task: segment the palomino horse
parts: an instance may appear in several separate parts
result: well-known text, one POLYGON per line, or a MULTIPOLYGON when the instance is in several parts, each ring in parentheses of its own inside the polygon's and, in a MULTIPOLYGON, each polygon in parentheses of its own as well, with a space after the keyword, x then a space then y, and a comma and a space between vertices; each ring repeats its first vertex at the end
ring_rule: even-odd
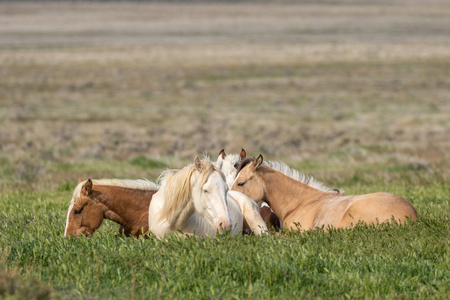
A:
POLYGON ((93 180, 89 179, 85 181, 80 180, 74 191, 68 212, 67 217, 65 232, 66 237, 70 235, 78 236, 82 234, 87 235, 92 235, 100 226, 105 218, 119 223, 124 233, 128 236, 132 235, 137 237, 144 232, 148 232, 148 208, 153 195, 158 191, 159 186, 152 182, 147 180, 129 180, 109 179, 93 180))
MULTIPOLYGON (((224 174, 226 178, 227 183, 230 190, 237 174, 237 169, 240 162, 246 159, 246 151, 242 148, 240 154, 231 154, 227 155, 223 148, 219 154, 219 155, 215 164, 224 174)), ((279 219, 275 214, 270 207, 266 202, 262 202, 259 206, 259 211, 262 218, 267 224, 268 227, 274 230, 282 229, 282 225, 279 219)), ((248 227, 244 219, 244 231, 248 231, 248 227)))
POLYGON ((159 190, 153 197, 149 207, 148 221, 150 230, 160 238, 170 231, 181 231, 185 234, 194 234, 198 236, 215 236, 217 231, 222 232, 229 229, 235 235, 242 231, 243 218, 245 218, 250 227, 255 234, 260 234, 266 232, 267 228, 259 213, 258 208, 253 201, 242 193, 228 190, 224 174, 209 161, 200 161, 196 156, 194 163, 180 170, 169 170, 163 173, 160 178, 161 185, 159 190))
MULTIPOLYGON (((295 179, 263 164, 263 158, 261 154, 257 159, 245 159, 238 168, 238 174, 232 188, 245 194, 255 201, 266 201, 281 220, 285 228, 306 230, 318 227, 350 227, 361 221, 369 224, 394 220, 404 223, 409 217, 413 222, 418 218, 415 208, 408 202, 399 196, 388 193, 375 193, 363 195, 342 195, 337 191, 326 187, 321 183, 305 175, 299 176, 295 179)), ((283 164, 278 164, 281 170, 289 168, 283 164)))

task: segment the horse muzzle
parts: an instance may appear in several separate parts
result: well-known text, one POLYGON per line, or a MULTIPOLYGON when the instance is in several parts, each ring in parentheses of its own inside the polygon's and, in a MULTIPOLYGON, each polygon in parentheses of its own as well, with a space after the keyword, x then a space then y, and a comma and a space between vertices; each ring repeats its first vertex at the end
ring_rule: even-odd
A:
POLYGON ((230 230, 232 226, 231 227, 231 222, 228 220, 220 219, 222 220, 216 221, 214 227, 216 232, 218 232, 221 234, 222 234, 230 230))

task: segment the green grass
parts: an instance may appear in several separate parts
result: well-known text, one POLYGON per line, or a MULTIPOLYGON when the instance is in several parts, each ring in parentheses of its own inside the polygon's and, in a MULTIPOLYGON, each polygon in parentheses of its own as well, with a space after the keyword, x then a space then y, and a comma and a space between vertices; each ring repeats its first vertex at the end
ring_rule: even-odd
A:
MULTIPOLYGON (((294 232, 263 237, 251 236, 237 237, 225 236, 217 238, 180 238, 172 236, 162 242, 152 237, 148 239, 133 239, 116 236, 117 225, 107 221, 92 238, 63 239, 66 212, 71 195, 71 190, 40 192, 6 192, 0 195, 0 235, 1 262, 10 273, 17 269, 15 277, 26 290, 28 285, 40 285, 43 291, 52 291, 52 297, 129 298, 207 298, 290 298, 294 297, 383 298, 448 298, 450 292, 448 280, 450 273, 449 267, 450 229, 448 186, 409 187, 393 186, 390 190, 408 198, 418 209, 419 221, 402 226, 395 225, 359 226, 352 230, 334 229, 326 233, 320 229, 301 234, 294 232)), ((380 189, 380 186, 363 186, 350 187, 350 192, 367 192, 380 189)))
POLYGON ((130 164, 135 166, 139 166, 140 168, 147 169, 153 169, 158 168, 160 169, 167 168, 167 165, 164 163, 160 161, 152 159, 150 159, 142 155, 140 155, 130 160, 130 164))

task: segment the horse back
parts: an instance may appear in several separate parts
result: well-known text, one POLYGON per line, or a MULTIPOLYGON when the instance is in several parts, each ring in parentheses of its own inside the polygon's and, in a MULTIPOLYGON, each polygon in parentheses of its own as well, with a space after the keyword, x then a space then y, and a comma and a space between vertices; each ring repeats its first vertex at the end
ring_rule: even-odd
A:
POLYGON ((352 203, 344 214, 338 227, 349 227, 359 222, 357 221, 362 221, 368 224, 375 223, 380 223, 390 221, 394 218, 398 222, 402 224, 409 218, 413 221, 417 220, 417 213, 413 205, 403 198, 397 195, 389 193, 379 192, 380 193, 375 193, 363 195, 352 196, 352 203))

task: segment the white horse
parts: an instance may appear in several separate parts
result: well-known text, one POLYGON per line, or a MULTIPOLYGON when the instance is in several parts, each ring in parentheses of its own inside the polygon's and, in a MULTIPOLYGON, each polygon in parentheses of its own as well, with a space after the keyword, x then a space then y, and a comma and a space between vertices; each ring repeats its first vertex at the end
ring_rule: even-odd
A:
MULTIPOLYGON (((246 159, 246 152, 243 148, 239 154, 226 154, 223 148, 219 154, 219 155, 215 164, 225 175, 227 184, 230 189, 229 193, 232 192, 231 188, 234 182, 237 175, 237 169, 240 162, 246 159)), ((262 201, 259 205, 259 213, 265 223, 267 222, 269 226, 274 229, 278 228, 282 229, 283 227, 281 222, 267 203, 262 201)))
POLYGON ((230 189, 236 177, 237 173, 237 167, 241 160, 246 159, 246 153, 244 149, 241 150, 240 154, 226 154, 223 148, 219 154, 219 155, 215 164, 217 168, 219 168, 224 174, 226 178, 227 185, 228 185, 230 189))
POLYGON ((258 207, 252 200, 240 192, 228 191, 228 187, 223 173, 209 161, 200 161, 196 156, 194 163, 180 170, 169 170, 163 173, 160 178, 161 185, 159 190, 153 197, 149 207, 149 230, 161 238, 170 231, 180 231, 184 234, 202 236, 215 236, 217 232, 222 232, 229 229, 234 236, 242 231, 244 217, 255 235, 267 232, 267 227, 259 214, 258 207))

